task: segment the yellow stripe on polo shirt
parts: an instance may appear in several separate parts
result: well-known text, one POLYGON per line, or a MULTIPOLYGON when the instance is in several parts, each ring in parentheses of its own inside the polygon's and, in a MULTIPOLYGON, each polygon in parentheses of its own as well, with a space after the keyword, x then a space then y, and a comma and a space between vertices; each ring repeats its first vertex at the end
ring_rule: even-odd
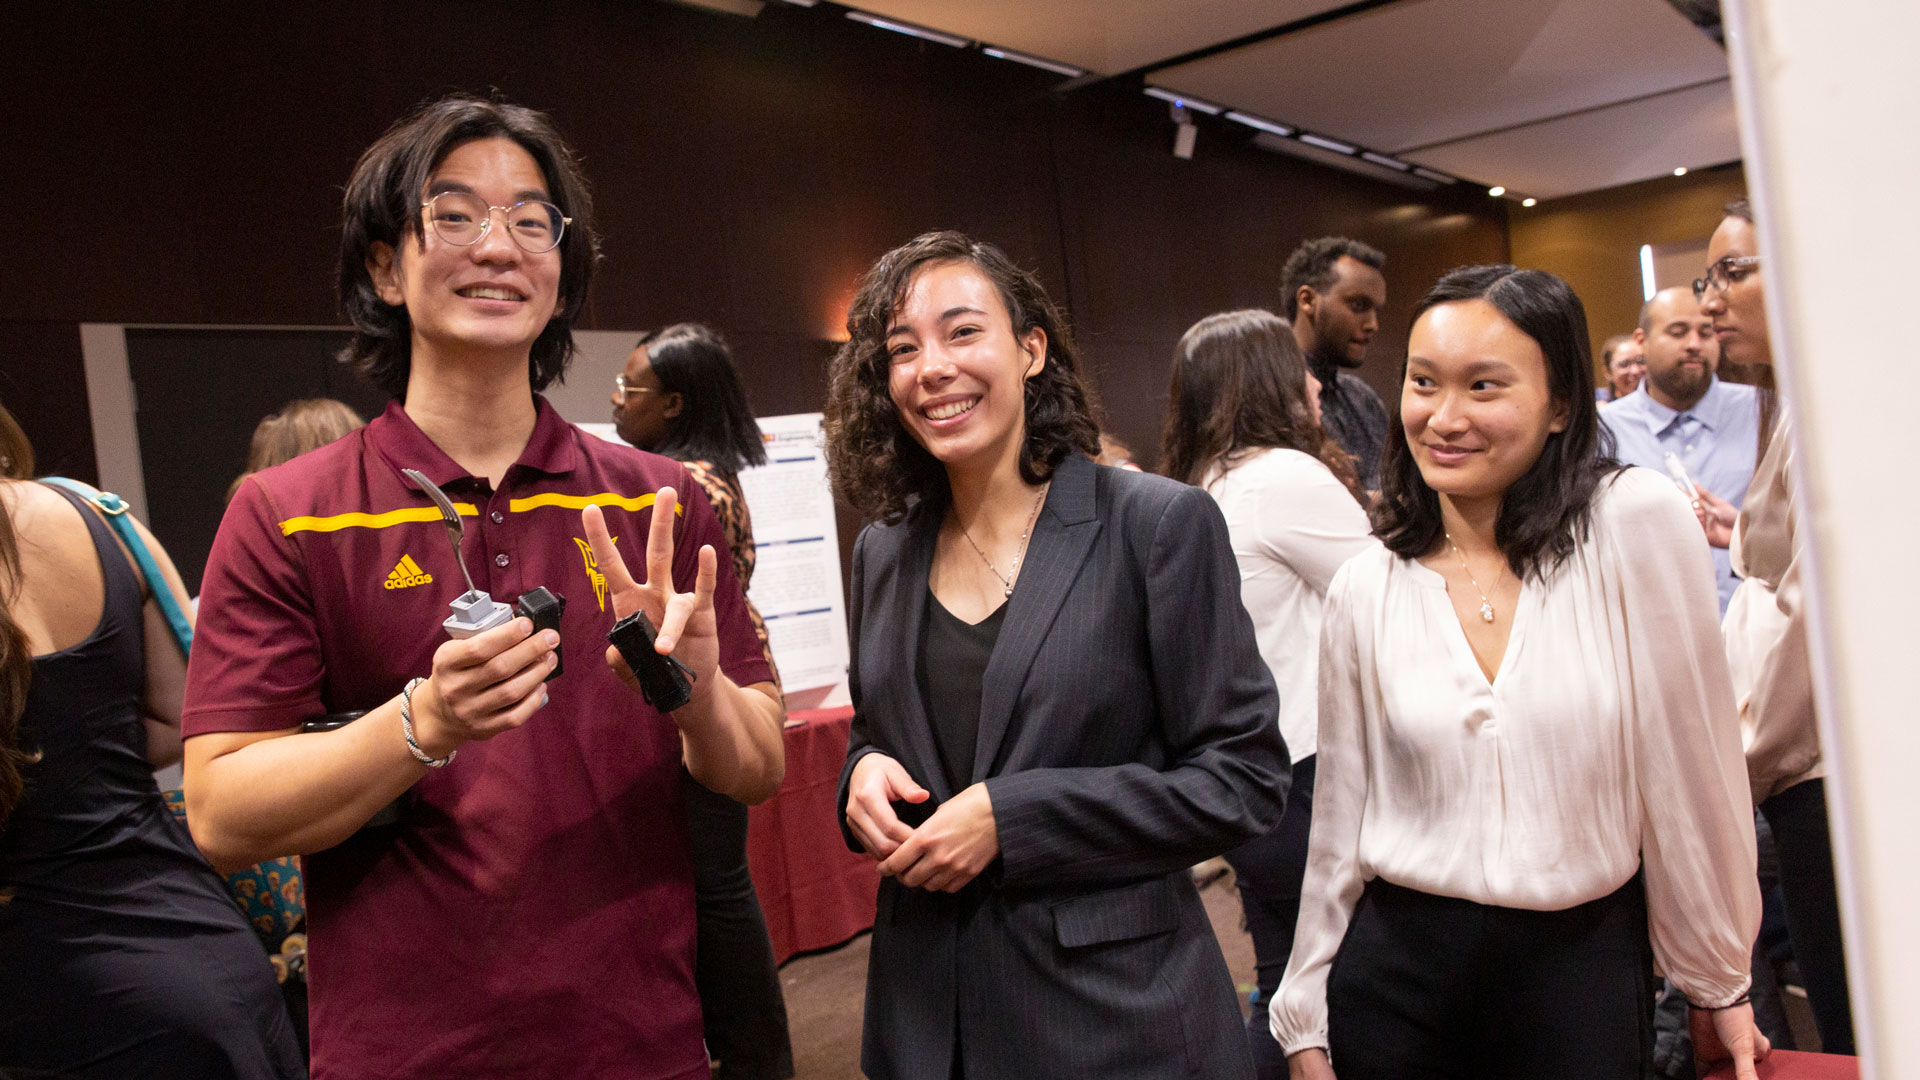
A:
MULTIPOLYGON (((439 522, 443 517, 437 508, 430 506, 405 508, 377 514, 354 512, 328 516, 299 516, 282 521, 279 526, 283 534, 288 536, 303 531, 332 532, 348 528, 385 528, 400 524, 418 522, 439 522)), ((457 512, 464 516, 478 516, 477 506, 458 502, 454 504, 457 512)))
MULTIPOLYGON (((517 513, 547 507, 579 510, 591 505, 610 506, 632 511, 639 511, 653 506, 656 500, 655 494, 649 493, 635 497, 624 496, 616 493, 605 492, 591 495, 572 495, 556 493, 547 493, 511 500, 509 504, 509 511, 517 513)), ((684 504, 676 504, 675 513, 684 516, 684 504)))

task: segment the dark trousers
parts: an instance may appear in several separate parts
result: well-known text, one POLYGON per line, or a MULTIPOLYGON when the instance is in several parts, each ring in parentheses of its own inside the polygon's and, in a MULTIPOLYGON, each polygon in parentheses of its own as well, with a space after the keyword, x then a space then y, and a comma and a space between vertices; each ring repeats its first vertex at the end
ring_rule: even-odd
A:
POLYGON ((1815 779, 1797 784, 1768 798, 1759 808, 1772 830, 1780 859, 1780 879, 1786 902, 1786 915, 1794 957, 1800 969, 1825 1053, 1855 1054, 1842 934, 1823 780, 1815 779))
POLYGON ((785 1080, 795 1075, 786 1011, 765 920, 745 860, 748 808, 727 796, 716 794, 683 773, 697 904, 696 987, 701 1000, 708 1053, 720 1063, 715 1080, 785 1080))
POLYGON ((1377 879, 1366 886, 1331 969, 1327 991, 1331 1059, 1340 1080, 1639 1080, 1651 1066, 1651 957, 1643 883, 1637 878, 1608 896, 1563 911, 1543 912, 1495 907, 1418 892, 1377 879))
POLYGON ((1286 969, 1292 948, 1307 857, 1314 786, 1316 758, 1310 755, 1293 764, 1291 785, 1281 822, 1274 830, 1241 846, 1225 856, 1234 870, 1249 933, 1255 949, 1257 996, 1247 1023, 1248 1037, 1259 1080, 1285 1080, 1288 1074, 1285 1056, 1270 1030, 1268 1008, 1286 969))

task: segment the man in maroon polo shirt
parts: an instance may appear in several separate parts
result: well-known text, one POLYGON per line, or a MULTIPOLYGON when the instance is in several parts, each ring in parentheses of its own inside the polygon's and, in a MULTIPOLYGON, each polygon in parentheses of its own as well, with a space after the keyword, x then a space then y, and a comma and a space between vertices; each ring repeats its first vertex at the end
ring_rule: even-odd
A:
POLYGON ((570 154, 540 114, 498 103, 451 97, 399 123, 364 155, 348 188, 340 284, 357 332, 347 356, 399 399, 363 431, 250 479, 236 493, 208 562, 185 713, 189 815, 196 840, 218 865, 289 853, 307 854, 315 1077, 706 1077, 693 965, 694 906, 679 775, 682 763, 708 786, 751 802, 771 794, 781 774, 780 708, 710 507, 677 463, 583 436, 534 393, 563 371, 594 256, 589 201, 570 154), (476 586, 504 603, 542 584, 569 601, 557 636, 519 620, 455 641, 439 625, 466 583, 435 508, 399 470, 417 469, 453 499, 466 527, 461 556, 476 586), (694 700, 669 716, 646 705, 604 637, 616 618, 640 608, 660 627, 659 644, 694 670, 694 700), (367 714, 335 732, 300 733, 302 720, 355 709, 367 714), (399 825, 360 829, 398 796, 399 825), (549 680, 560 641, 569 644, 563 674, 549 680))

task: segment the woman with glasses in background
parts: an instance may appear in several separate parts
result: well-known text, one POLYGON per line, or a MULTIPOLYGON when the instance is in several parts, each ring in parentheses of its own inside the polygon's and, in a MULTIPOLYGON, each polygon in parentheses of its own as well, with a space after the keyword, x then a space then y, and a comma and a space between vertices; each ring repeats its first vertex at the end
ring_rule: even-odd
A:
POLYGON ((1272 1000, 1292 950, 1312 812, 1318 715, 1317 674, 1321 613, 1328 584, 1347 559, 1375 547, 1353 462, 1320 427, 1320 387, 1285 320, 1262 309, 1208 315, 1189 329, 1175 348, 1163 442, 1163 468, 1171 476, 1206 489, 1221 507, 1241 577, 1241 597, 1253 621, 1261 654, 1274 677, 1280 696, 1279 726, 1293 759, 1286 809, 1278 828, 1228 853, 1255 948, 1257 971, 1256 1008, 1249 1020, 1250 1043, 1260 1080, 1286 1077, 1287 1062, 1270 1034, 1264 1006, 1272 1000))
POLYGON ((589 194, 574 157, 544 115, 511 104, 458 96, 430 103, 389 129, 359 160, 345 192, 338 286, 355 331, 343 357, 394 398, 384 413, 343 440, 245 478, 230 504, 208 559, 184 717, 189 822, 195 839, 217 866, 288 854, 307 855, 313 1071, 321 1077, 706 1078, 709 1073, 694 982, 694 887, 684 820, 683 767, 707 787, 747 802, 767 797, 782 776, 781 706, 712 510, 677 463, 593 438, 562 419, 537 393, 564 375, 597 254, 589 194), (638 610, 658 626, 657 652, 675 654, 692 672, 692 700, 669 714, 647 703, 606 636, 616 619, 638 610), (556 630, 513 617, 460 637, 442 627, 468 579, 502 605, 540 585, 568 599, 556 630), (453 549, 427 487, 443 488, 461 522, 453 549), (362 714, 333 730, 303 731, 304 720, 362 714), (363 828, 399 797, 398 825, 363 828))
POLYGON ((1740 509, 1700 489, 1698 511, 1711 543, 1732 549, 1733 567, 1741 582, 1727 608, 1723 628, 1743 723, 1751 733, 1746 755, 1753 797, 1778 846, 1789 933, 1825 1053, 1853 1054, 1854 1042, 1830 830, 1824 791, 1825 766, 1818 733, 1809 656, 1799 523, 1791 470, 1793 449, 1789 417, 1777 407, 1773 390, 1771 341, 1766 318, 1766 260, 1760 255, 1751 204, 1743 199, 1729 204, 1709 244, 1707 273, 1693 284, 1704 314, 1711 318, 1724 361, 1745 365, 1761 376, 1761 459, 1740 509))
MULTIPOLYGON (((769 934, 747 865, 748 810, 740 803, 687 778, 685 783, 699 918, 696 976, 709 1052, 719 1063, 715 1080, 784 1080, 794 1074, 787 1016, 769 934)), ((717 331, 696 323, 680 323, 643 335, 617 378, 612 399, 614 426, 622 439, 633 446, 680 461, 704 491, 726 535, 736 576, 743 591, 749 587, 756 560, 751 517, 739 481, 740 470, 766 462, 761 436, 726 342, 717 331)), ((777 686, 778 680, 764 622, 749 599, 747 611, 777 686)))
POLYGON ((1412 1076, 1486 1080, 1639 1080, 1650 1063, 1653 962, 1689 997, 1697 1055, 1733 1058, 1740 1080, 1755 1080, 1754 1059, 1768 1050, 1748 1006, 1749 952, 1760 916, 1752 825, 1711 567, 1685 502, 1661 473, 1614 464, 1595 407, 1585 311, 1567 284, 1547 273, 1497 265, 1449 272, 1415 307, 1396 425, 1389 434, 1376 531, 1385 546, 1350 560, 1330 585, 1321 633, 1318 787, 1295 949, 1270 1014, 1294 1077, 1394 1080, 1412 1076))

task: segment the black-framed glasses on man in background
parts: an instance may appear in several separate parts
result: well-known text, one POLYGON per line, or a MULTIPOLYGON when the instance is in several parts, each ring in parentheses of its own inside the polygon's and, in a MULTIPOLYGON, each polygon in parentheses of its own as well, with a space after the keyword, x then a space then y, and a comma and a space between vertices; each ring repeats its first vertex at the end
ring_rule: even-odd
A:
POLYGON ((465 192, 442 192, 423 203, 428 222, 440 240, 459 246, 471 246, 480 242, 491 228, 495 211, 500 211, 508 234, 519 247, 530 254, 546 253, 557 247, 570 221, 555 204, 539 200, 523 201, 507 207, 491 206, 479 196, 465 192))
POLYGON ((1728 255, 1709 265, 1703 277, 1692 281, 1692 291, 1697 301, 1703 299, 1709 290, 1724 293, 1732 282, 1744 277, 1745 273, 1758 266, 1761 261, 1760 256, 1740 256, 1728 255))
POLYGON ((629 384, 623 373, 615 376, 616 396, 620 404, 624 404, 628 393, 636 394, 654 392, 656 388, 629 384))

